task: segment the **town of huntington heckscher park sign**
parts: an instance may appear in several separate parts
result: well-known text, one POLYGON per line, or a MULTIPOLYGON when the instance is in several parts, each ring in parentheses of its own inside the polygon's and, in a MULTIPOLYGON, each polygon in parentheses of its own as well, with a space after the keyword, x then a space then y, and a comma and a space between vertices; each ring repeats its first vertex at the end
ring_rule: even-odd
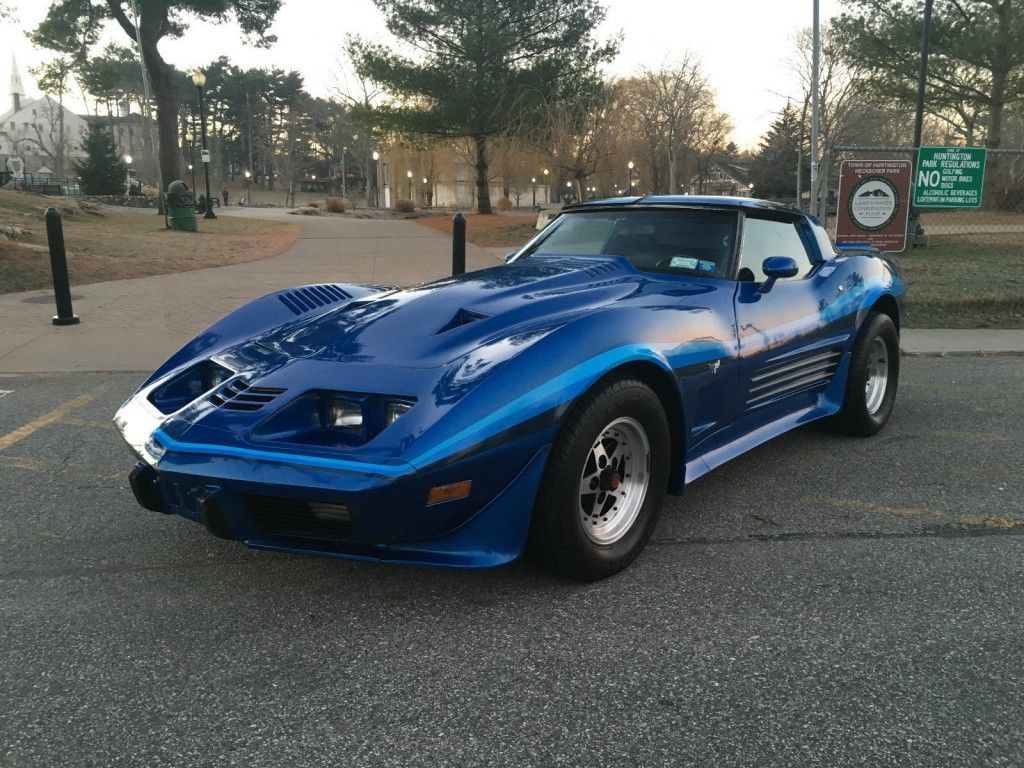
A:
POLYGON ((986 149, 971 147, 923 147, 919 148, 915 175, 913 206, 918 207, 971 208, 980 207, 986 161, 986 149))
POLYGON ((886 252, 902 252, 906 247, 911 179, 911 162, 907 160, 848 160, 841 164, 835 240, 836 244, 870 246, 886 252))

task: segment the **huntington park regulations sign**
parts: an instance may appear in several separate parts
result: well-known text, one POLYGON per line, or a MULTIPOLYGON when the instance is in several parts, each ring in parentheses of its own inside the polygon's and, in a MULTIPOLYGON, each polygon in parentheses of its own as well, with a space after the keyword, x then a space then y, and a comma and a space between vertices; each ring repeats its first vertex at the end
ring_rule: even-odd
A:
POLYGON ((851 160, 841 163, 839 196, 836 220, 836 244, 871 246, 886 252, 902 252, 906 246, 911 178, 911 162, 907 160, 851 160))
POLYGON ((980 207, 987 153, 985 148, 965 147, 922 147, 918 149, 913 205, 917 207, 968 208, 980 207))

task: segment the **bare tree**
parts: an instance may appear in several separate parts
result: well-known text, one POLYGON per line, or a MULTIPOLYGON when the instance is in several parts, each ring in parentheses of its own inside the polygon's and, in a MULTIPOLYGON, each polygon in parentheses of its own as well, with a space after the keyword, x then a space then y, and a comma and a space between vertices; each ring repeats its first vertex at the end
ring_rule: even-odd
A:
POLYGON ((19 147, 25 150, 31 149, 43 156, 54 174, 55 178, 64 178, 69 167, 70 153, 79 145, 74 137, 70 135, 65 120, 65 110, 62 104, 45 95, 38 107, 33 109, 33 121, 15 125, 14 129, 2 130, 0 134, 9 139, 13 147, 19 147))
POLYGON ((663 130, 668 168, 668 191, 673 194, 679 192, 678 169, 681 151, 699 124, 707 120, 708 113, 715 111, 714 93, 709 84, 700 62, 687 52, 679 63, 672 67, 663 66, 657 70, 643 69, 638 79, 638 94, 646 114, 656 120, 663 130))

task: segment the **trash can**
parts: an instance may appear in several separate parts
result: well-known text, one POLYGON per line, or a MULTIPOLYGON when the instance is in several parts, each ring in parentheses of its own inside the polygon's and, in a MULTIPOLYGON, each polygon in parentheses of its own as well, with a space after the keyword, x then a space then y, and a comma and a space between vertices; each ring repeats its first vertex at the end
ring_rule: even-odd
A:
POLYGON ((193 194, 182 181, 177 180, 170 183, 167 190, 166 201, 168 219, 171 229, 197 232, 197 221, 195 199, 193 194))

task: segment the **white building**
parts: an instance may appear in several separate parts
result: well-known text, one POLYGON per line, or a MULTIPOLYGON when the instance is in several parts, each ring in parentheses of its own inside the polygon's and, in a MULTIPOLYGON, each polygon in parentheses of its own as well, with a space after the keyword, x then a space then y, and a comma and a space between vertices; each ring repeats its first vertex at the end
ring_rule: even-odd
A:
POLYGON ((10 88, 10 108, 0 116, 0 170, 9 170, 8 159, 19 158, 23 161, 25 174, 34 174, 44 167, 50 169, 55 179, 74 177, 74 164, 87 156, 81 147, 87 130, 87 121, 47 95, 27 100, 15 59, 12 54, 10 88))

